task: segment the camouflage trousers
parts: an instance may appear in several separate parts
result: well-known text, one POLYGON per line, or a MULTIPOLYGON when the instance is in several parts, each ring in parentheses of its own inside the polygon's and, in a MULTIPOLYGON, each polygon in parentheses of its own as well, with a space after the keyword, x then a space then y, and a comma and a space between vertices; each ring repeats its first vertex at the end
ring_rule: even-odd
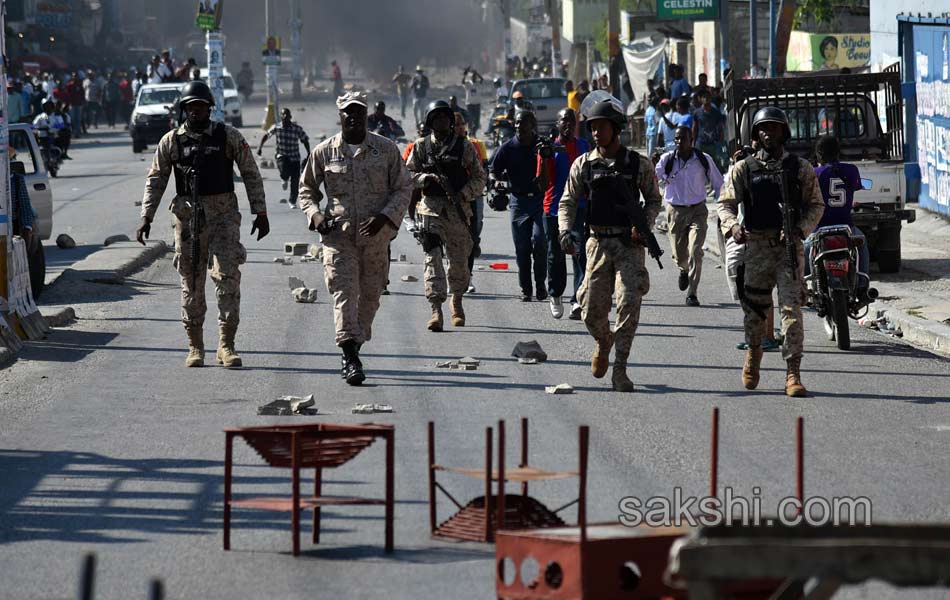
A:
POLYGON ((445 209, 439 217, 428 217, 429 232, 441 238, 442 245, 433 248, 425 253, 424 268, 425 296, 432 303, 445 303, 448 294, 463 294, 469 285, 471 274, 468 263, 473 247, 470 224, 462 219, 456 210, 450 207, 445 209), (449 262, 447 272, 444 263, 444 258, 449 262))
POLYGON ((803 355, 804 334, 802 316, 802 306, 804 293, 803 278, 803 248, 801 239, 796 241, 797 263, 797 279, 793 279, 787 262, 784 242, 779 242, 778 231, 766 232, 750 232, 746 244, 742 303, 746 341, 749 345, 756 346, 761 344, 767 333, 767 311, 772 310, 772 290, 777 286, 781 317, 781 328, 784 338, 782 351, 784 359, 799 358, 803 355))
POLYGON ((198 265, 192 265, 193 240, 190 229, 191 209, 184 206, 182 201, 178 199, 173 207, 173 221, 175 232, 175 249, 174 264, 181 278, 182 294, 182 321, 186 327, 202 327, 207 310, 206 293, 206 276, 210 262, 212 279, 216 289, 219 324, 236 327, 240 319, 240 291, 241 275, 239 267, 246 261, 246 251, 240 240, 241 215, 237 208, 237 199, 232 193, 201 198, 205 214, 205 222, 199 234, 198 265))
POLYGON ((335 339, 338 346, 349 339, 361 344, 371 339, 373 322, 380 305, 380 297, 386 285, 389 273, 389 245, 396 232, 395 226, 388 224, 373 238, 362 237, 348 222, 343 227, 323 236, 323 259, 326 286, 333 299, 335 339))
POLYGON ((702 270, 704 253, 703 248, 708 227, 708 208, 704 202, 690 206, 679 206, 667 205, 668 227, 668 234, 672 251, 673 259, 680 270, 688 274, 689 284, 687 296, 696 296, 702 270))
POLYGON ((590 334, 597 340, 603 339, 611 332, 609 316, 614 299, 616 300, 615 357, 617 361, 625 362, 628 357, 639 322, 642 297, 648 292, 650 287, 649 274, 645 266, 645 248, 640 244, 629 245, 621 238, 609 238, 598 240, 591 236, 586 245, 586 270, 585 277, 577 296, 582 309, 582 318, 590 334))

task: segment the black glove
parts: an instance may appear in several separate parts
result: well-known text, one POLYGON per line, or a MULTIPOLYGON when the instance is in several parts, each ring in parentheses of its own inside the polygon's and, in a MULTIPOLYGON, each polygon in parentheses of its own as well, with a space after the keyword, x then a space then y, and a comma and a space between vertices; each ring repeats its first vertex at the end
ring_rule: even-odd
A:
POLYGON ((378 214, 365 220, 360 223, 359 234, 365 237, 372 237, 379 233, 389 220, 384 214, 378 214))
POLYGON ((259 241, 269 233, 270 229, 268 218, 266 213, 259 213, 256 217, 252 225, 251 233, 252 237, 257 231, 257 240, 259 241))
POLYGON ((145 245, 145 240, 149 239, 150 231, 150 221, 147 217, 143 217, 141 226, 139 228, 136 233, 136 239, 140 244, 145 245))

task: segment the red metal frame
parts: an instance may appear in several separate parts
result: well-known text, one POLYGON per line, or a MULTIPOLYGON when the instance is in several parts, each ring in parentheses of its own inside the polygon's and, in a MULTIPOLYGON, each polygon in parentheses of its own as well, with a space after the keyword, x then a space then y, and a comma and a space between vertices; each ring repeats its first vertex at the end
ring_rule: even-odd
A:
MULTIPOLYGON (((505 600, 611 600, 671 598, 686 598, 686 591, 677 587, 679 582, 669 581, 666 575, 668 558, 674 542, 692 531, 688 528, 638 526, 629 528, 618 522, 587 524, 586 486, 588 433, 585 426, 580 430, 580 490, 577 527, 498 531, 496 538, 496 597, 505 600), (530 581, 524 581, 525 564, 536 565, 537 576, 530 581)), ((760 580, 723 584, 730 598, 751 599, 769 598, 782 581, 760 580)), ((714 408, 712 414, 710 456, 710 497, 717 497, 719 474, 719 408, 714 408)), ((804 422, 799 416, 796 426, 796 491, 800 501, 804 502, 804 422)))
POLYGON ((385 552, 393 552, 394 486, 394 427, 390 425, 368 424, 358 425, 306 424, 235 428, 225 429, 223 548, 230 551, 231 512, 232 506, 276 511, 291 512, 292 549, 294 557, 300 553, 300 510, 313 509, 313 543, 318 544, 322 505, 383 505, 385 509, 385 552), (324 468, 336 468, 346 463, 372 444, 378 437, 386 440, 385 469, 385 500, 351 497, 322 496, 322 472, 324 468), (235 437, 243 438, 271 467, 291 469, 292 493, 291 498, 260 497, 234 500, 232 496, 233 442, 235 437), (315 468, 314 495, 310 498, 300 498, 300 469, 315 468))
POLYGON ((529 482, 557 479, 579 476, 582 482, 586 482, 586 453, 579 472, 547 472, 530 466, 528 458, 528 421, 525 417, 521 421, 521 450, 519 467, 507 470, 505 461, 506 445, 505 422, 500 420, 497 425, 498 444, 497 469, 493 471, 493 427, 487 427, 485 433, 485 469, 463 469, 443 466, 436 463, 434 423, 428 422, 429 523, 431 534, 435 537, 484 542, 493 542, 497 530, 508 528, 528 528, 564 525, 557 513, 573 504, 573 502, 555 511, 549 509, 529 495, 529 482), (484 496, 474 499, 464 506, 455 499, 437 480, 436 471, 448 471, 484 480, 484 496), (458 511, 439 526, 437 512, 437 501, 438 491, 444 494, 458 507, 458 511), (505 488, 508 481, 520 482, 520 495, 508 495, 505 488), (497 481, 496 491, 493 495, 493 481, 497 481))

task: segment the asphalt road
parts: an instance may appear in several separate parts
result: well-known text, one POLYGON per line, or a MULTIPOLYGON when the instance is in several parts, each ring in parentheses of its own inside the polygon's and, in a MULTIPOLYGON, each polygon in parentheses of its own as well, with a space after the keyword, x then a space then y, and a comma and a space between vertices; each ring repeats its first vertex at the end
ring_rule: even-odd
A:
MULTIPOLYGON (((813 397, 791 400, 783 396, 784 366, 777 353, 766 354, 760 391, 741 390, 741 312, 729 297, 722 271, 707 263, 699 308, 685 307, 668 254, 663 272, 651 269, 652 282, 632 356, 635 394, 618 395, 588 373, 592 341, 580 322, 551 319, 547 304, 518 302, 512 243, 505 214, 487 214, 480 267, 499 260, 512 265, 510 272, 476 271, 478 293, 465 300, 469 326, 434 335, 425 331, 427 308, 420 283, 402 283, 401 275, 422 276, 422 251, 404 231, 393 244, 393 256, 408 254, 409 263, 392 263, 392 295, 383 299, 372 340, 363 350, 369 380, 362 388, 349 388, 338 377, 339 359, 321 267, 312 264, 274 265, 285 241, 314 241, 300 214, 275 201, 282 195, 276 171, 265 170, 272 234, 261 242, 248 239, 238 348, 246 366, 240 370, 183 368, 186 340, 179 319, 179 282, 169 255, 120 285, 57 283, 43 301, 73 304, 81 320, 28 347, 0 379, 0 599, 72 598, 83 552, 98 554, 97 599, 144 597, 148 578, 162 577, 170 598, 494 598, 493 546, 432 542, 428 530, 425 432, 427 420, 436 421, 438 463, 476 467, 484 459, 484 428, 506 418, 509 432, 508 464, 515 464, 518 418, 531 417, 531 461, 546 469, 576 469, 578 425, 590 425, 589 517, 593 521, 616 520, 620 498, 706 494, 709 483, 709 425, 712 406, 721 407, 720 485, 746 496, 759 486, 765 512, 794 491, 794 429, 796 417, 805 417, 808 496, 871 498, 874 521, 950 521, 946 498, 950 476, 950 362, 855 327, 851 352, 835 350, 814 314, 807 314, 804 380, 813 397), (382 513, 377 508, 325 509, 321 545, 314 547, 304 526, 302 558, 290 557, 289 514, 236 510, 231 552, 221 551, 223 427, 303 421, 357 423, 372 420, 396 425, 396 553, 384 555, 382 513), (258 417, 255 408, 281 395, 315 393, 320 417, 258 417), (520 365, 509 354, 518 340, 538 340, 550 357, 543 365, 520 365), (295 304, 286 285, 292 274, 321 290, 317 305, 295 304), (474 372, 437 370, 434 363, 466 355, 482 359, 474 372), (349 414, 355 402, 391 403, 396 413, 369 417, 349 414), (574 396, 547 396, 543 387, 564 382, 576 387, 574 396)), ((134 232, 147 162, 133 154, 124 131, 97 134, 79 145, 55 184, 55 233, 68 232, 89 252, 110 234, 134 232)), ((326 474, 326 494, 381 495, 383 449, 376 445, 350 464, 326 474)), ((254 453, 238 442, 235 493, 275 495, 289 491, 289 474, 264 468, 254 453)), ((312 137, 334 132, 335 109, 326 101, 315 104, 288 103, 312 137)), ((946 598, 939 591, 902 592, 874 583, 841 594, 851 598, 946 598)), ((575 498, 575 480, 535 484, 532 494, 551 508, 575 498)), ((461 501, 481 494, 480 482, 443 474, 443 481, 461 501)), ((171 240, 169 221, 159 215, 152 234, 171 240)), ((50 248, 50 262, 67 266, 75 256, 50 248)), ((206 345, 214 347, 213 317, 205 332, 206 345)), ((246 122, 256 122, 260 106, 247 108, 246 122)), ((246 128, 248 141, 256 147, 260 132, 246 128)), ((439 520, 449 517, 450 503, 442 499, 439 520)), ((241 189, 245 234, 251 223, 241 189)), ((577 519, 573 507, 563 513, 569 523, 577 519)))

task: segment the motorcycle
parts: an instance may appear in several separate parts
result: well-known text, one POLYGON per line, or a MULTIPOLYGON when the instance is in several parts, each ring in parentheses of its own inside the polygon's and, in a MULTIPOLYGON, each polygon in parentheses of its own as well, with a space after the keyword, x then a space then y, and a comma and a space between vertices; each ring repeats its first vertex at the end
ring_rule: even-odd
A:
POLYGON ((56 134, 55 130, 51 131, 47 130, 46 135, 38 137, 41 156, 45 166, 51 177, 57 177, 59 169, 63 161, 63 150, 55 143, 54 138, 56 134))
POLYGON ((853 236, 850 228, 846 225, 820 227, 809 236, 810 256, 804 257, 811 263, 811 274, 805 277, 806 303, 813 307, 823 319, 829 341, 836 341, 839 350, 848 350, 850 346, 849 318, 857 321, 867 313, 867 306, 878 297, 878 291, 871 287, 867 275, 858 271, 858 249, 865 242, 864 238, 853 236))
POLYGON ((514 124, 503 115, 494 117, 490 131, 492 144, 495 148, 499 147, 514 136, 516 132, 514 124))

